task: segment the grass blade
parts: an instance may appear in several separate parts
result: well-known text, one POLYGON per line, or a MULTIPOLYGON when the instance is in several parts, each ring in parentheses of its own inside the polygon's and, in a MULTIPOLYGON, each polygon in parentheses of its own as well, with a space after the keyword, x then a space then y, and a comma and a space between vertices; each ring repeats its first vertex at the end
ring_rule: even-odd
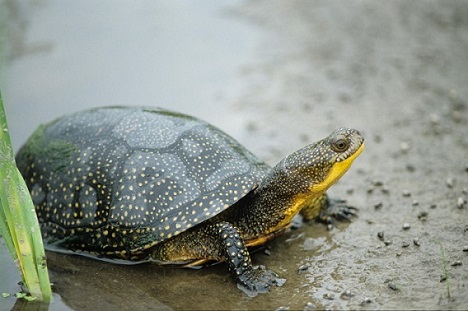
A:
POLYGON ((0 231, 11 254, 20 271, 25 285, 30 294, 34 297, 46 302, 50 301, 51 295, 51 288, 45 258, 45 254, 38 222, 33 203, 30 196, 25 183, 17 168, 9 134, 7 122, 2 100, 0 92, 0 123, 1 127, 0 136, 0 179, 2 182, 0 186, 0 231))

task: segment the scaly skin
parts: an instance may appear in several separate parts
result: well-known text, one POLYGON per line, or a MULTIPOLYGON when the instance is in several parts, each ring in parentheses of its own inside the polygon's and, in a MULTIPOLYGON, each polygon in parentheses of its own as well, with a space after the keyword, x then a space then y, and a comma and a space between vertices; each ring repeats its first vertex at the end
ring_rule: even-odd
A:
POLYGON ((332 216, 346 218, 353 213, 353 209, 342 205, 330 205, 325 191, 345 173, 363 149, 363 139, 358 131, 346 129, 339 129, 323 140, 299 150, 281 161, 257 188, 230 208, 209 220, 175 237, 157 245, 152 249, 150 257, 159 262, 185 262, 192 259, 198 264, 210 260, 227 262, 231 273, 241 287, 249 293, 265 292, 272 285, 277 283, 278 279, 276 274, 268 270, 258 270, 253 267, 246 246, 261 245, 291 225, 292 218, 300 212, 307 219, 317 219, 328 222, 332 216))

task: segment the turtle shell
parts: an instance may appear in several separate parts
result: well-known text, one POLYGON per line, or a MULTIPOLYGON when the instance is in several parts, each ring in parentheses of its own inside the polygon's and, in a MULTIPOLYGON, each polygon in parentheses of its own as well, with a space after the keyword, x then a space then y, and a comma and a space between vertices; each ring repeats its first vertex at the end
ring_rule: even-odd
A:
POLYGON ((55 250, 83 251, 101 256, 138 260, 140 254, 151 247, 213 217, 228 208, 252 190, 263 178, 270 168, 231 137, 215 127, 196 118, 160 109, 137 107, 108 107, 89 110, 63 117, 48 124, 39 127, 17 154, 18 166, 30 190, 36 209, 46 247, 55 250))

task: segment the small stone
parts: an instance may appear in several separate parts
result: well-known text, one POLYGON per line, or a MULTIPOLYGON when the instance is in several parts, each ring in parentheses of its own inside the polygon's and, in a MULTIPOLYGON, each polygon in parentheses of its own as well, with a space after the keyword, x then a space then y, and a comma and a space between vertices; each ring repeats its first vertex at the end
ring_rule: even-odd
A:
POLYGON ((271 251, 269 249, 265 249, 264 252, 265 255, 270 256, 271 256, 271 251))
POLYGON ((418 206, 419 204, 420 203, 416 200, 413 200, 412 205, 414 206, 418 206))
POLYGON ((332 293, 325 293, 323 296, 323 298, 329 300, 333 300, 335 299, 335 295, 332 293))
POLYGON ((384 204, 380 201, 378 202, 374 205, 375 210, 376 209, 380 209, 383 205, 384 204))
POLYGON ((446 183, 447 187, 452 188, 453 188, 454 184, 454 179, 452 178, 447 178, 446 183))
POLYGON ((383 186, 383 182, 380 180, 375 180, 374 179, 373 184, 375 187, 379 187, 383 186))
POLYGON ((466 195, 467 193, 468 195, 468 188, 463 188, 462 191, 462 193, 466 195))
POLYGON ((381 189, 382 193, 387 194, 390 192, 389 188, 387 186, 383 186, 381 189))
POLYGON ((304 310, 305 311, 309 311, 316 310, 316 308, 315 304, 311 303, 313 302, 309 302, 305 305, 304 310))
POLYGON ((423 211, 419 213, 417 217, 422 221, 426 221, 428 216, 428 213, 425 211, 423 211))
POLYGON ((462 264, 462 262, 458 260, 454 262, 450 265, 453 266, 461 266, 462 264))
POLYGON ((440 124, 440 116, 439 116, 436 114, 431 114, 429 117, 429 121, 434 125, 440 124))
POLYGON ((385 241, 384 242, 385 246, 388 246, 392 244, 392 241, 391 240, 387 240, 385 241))
POLYGON ((404 223, 402 227, 403 230, 409 230, 411 227, 412 226, 408 223, 404 223))
POLYGON ((395 256, 399 257, 403 254, 400 252, 399 252, 395 254, 397 255, 395 256))
POLYGON ((383 231, 379 231, 377 234, 378 238, 382 240, 384 239, 384 232, 383 231))
POLYGON ((399 289, 393 282, 388 282, 388 287, 393 290, 396 291, 400 290, 399 289))
POLYGON ((441 275, 440 278, 440 283, 444 282, 448 279, 447 278, 445 275, 441 275))
POLYGON ((352 291, 348 289, 344 291, 341 296, 343 297, 350 298, 355 296, 352 292, 352 291))
POLYGON ((413 240, 413 244, 416 246, 420 246, 420 243, 418 238, 414 238, 413 240))
POLYGON ((463 247, 463 252, 468 252, 468 245, 466 246, 463 247))
POLYGON ((457 207, 460 209, 462 209, 464 206, 466 202, 466 200, 464 199, 465 198, 460 196, 457 200, 457 207))
POLYGON ((368 186, 366 190, 368 192, 366 193, 370 193, 369 194, 373 192, 374 188, 372 185, 370 186, 368 186))
POLYGON ((276 311, 286 311, 290 310, 290 307, 285 306, 281 306, 277 308, 276 311))
POLYGON ((410 244, 407 242, 402 242, 402 247, 404 248, 409 247, 410 244))
POLYGON ((300 267, 299 265, 298 272, 300 274, 301 274, 308 271, 309 267, 309 265, 301 265, 300 267))
POLYGON ((411 196, 411 192, 408 190, 403 190, 402 195, 405 197, 410 197, 411 196))
POLYGON ((407 142, 401 142, 400 145, 400 150, 404 153, 406 153, 410 148, 410 144, 407 142))
POLYGON ((346 191, 346 193, 350 195, 354 193, 354 188, 348 188, 346 191))
POLYGON ((366 304, 370 304, 372 301, 369 297, 365 297, 362 303, 360 304, 362 305, 366 304))
POLYGON ((430 208, 433 209, 437 208, 437 204, 434 203, 430 205, 430 208))

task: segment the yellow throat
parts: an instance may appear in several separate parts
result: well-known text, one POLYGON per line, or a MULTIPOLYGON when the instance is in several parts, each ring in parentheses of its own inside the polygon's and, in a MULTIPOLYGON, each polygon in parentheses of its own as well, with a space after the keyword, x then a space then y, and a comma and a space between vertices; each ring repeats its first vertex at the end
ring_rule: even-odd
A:
MULTIPOLYGON (((316 200, 320 198, 324 192, 340 178, 342 177, 351 166, 353 162, 360 154, 364 148, 364 143, 363 143, 356 152, 346 159, 340 162, 335 163, 331 169, 329 174, 326 179, 319 184, 313 185, 310 189, 312 193, 303 194, 299 194, 294 198, 293 202, 290 207, 286 210, 285 214, 285 218, 275 227, 269 232, 275 232, 284 228, 289 225, 293 218, 293 217, 297 215, 303 207, 313 204, 316 200)), ((317 216, 320 211, 321 210, 317 209, 317 216)))

